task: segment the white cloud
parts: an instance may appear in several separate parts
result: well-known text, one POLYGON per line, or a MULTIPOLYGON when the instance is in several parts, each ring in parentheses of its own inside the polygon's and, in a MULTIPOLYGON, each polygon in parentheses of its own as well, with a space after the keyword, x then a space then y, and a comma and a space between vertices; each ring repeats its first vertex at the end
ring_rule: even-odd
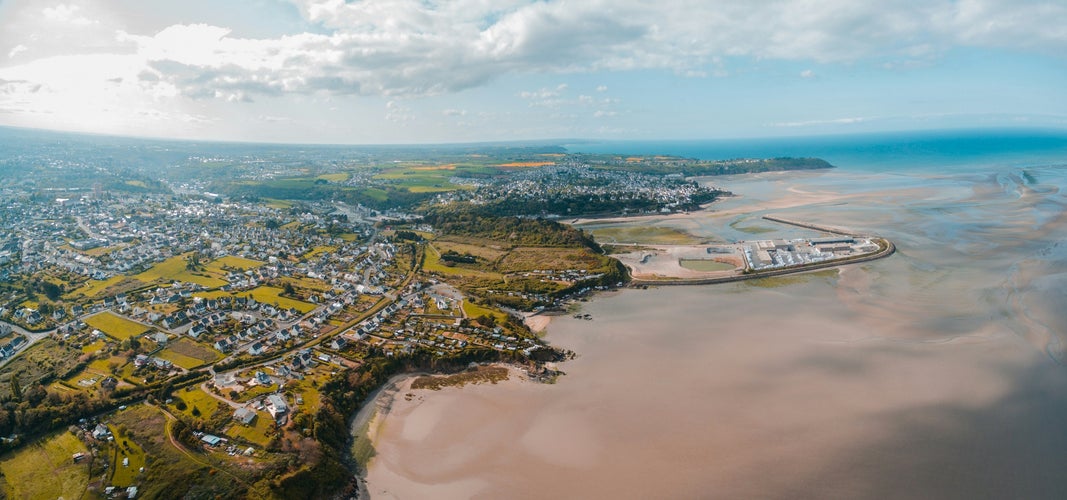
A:
POLYGON ((76 5, 64 4, 60 4, 53 7, 47 7, 42 10, 42 14, 45 19, 56 22, 82 26, 92 25, 98 22, 77 14, 81 8, 76 5))
MULTIPOLYGON (((23 82, 0 95, 0 109, 80 114, 85 121, 104 108, 156 109, 168 116, 209 114, 208 101, 243 103, 283 95, 344 98, 355 95, 385 96, 387 119, 403 121, 412 117, 411 98, 441 95, 482 86, 498 78, 610 71, 667 70, 686 77, 723 77, 745 70, 736 66, 755 60, 789 60, 802 64, 868 61, 874 66, 890 69, 924 67, 954 47, 1000 47, 1062 56, 1067 53, 1067 4, 1056 1, 1022 0, 886 0, 882 2, 779 0, 772 2, 735 2, 724 0, 585 0, 577 3, 560 0, 361 0, 291 0, 314 30, 269 38, 243 38, 227 27, 193 23, 144 30, 119 21, 137 18, 116 4, 93 0, 40 6, 27 0, 0 21, 0 49, 8 54, 7 66, 0 66, 0 80, 23 82)), ((520 93, 530 106, 552 108, 574 104, 605 117, 618 112, 616 100, 600 98, 608 86, 595 86, 597 99, 575 96, 563 85, 520 93)), ((813 70, 803 70, 801 78, 817 77, 813 70)))
POLYGON ((25 45, 19 44, 12 48, 8 53, 8 59, 13 58, 19 54, 28 50, 28 49, 25 45))

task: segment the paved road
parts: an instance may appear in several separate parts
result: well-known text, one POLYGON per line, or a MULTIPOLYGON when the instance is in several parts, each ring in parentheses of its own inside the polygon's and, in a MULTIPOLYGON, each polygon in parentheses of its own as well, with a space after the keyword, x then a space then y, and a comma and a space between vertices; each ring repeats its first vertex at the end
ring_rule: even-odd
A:
POLYGON ((24 350, 28 348, 38 341, 50 335, 56 331, 55 329, 39 332, 30 332, 16 325, 0 321, 2 323, 11 327, 13 332, 17 334, 21 334, 27 338, 27 342, 20 347, 18 351, 12 356, 6 359, 0 360, 0 369, 13 359, 21 354, 24 350))

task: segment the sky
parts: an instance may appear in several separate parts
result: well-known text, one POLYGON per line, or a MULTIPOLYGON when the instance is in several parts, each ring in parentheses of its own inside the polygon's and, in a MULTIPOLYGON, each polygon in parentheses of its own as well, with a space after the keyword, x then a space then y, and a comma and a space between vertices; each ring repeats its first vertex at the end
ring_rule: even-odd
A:
POLYGON ((80 1, 0 0, 0 125, 136 136, 266 142, 358 144, 500 141, 565 138, 612 139, 704 139, 789 136, 944 128, 1016 127, 1067 128, 1067 1, 1013 0, 647 0, 359 0, 92 0, 80 1))

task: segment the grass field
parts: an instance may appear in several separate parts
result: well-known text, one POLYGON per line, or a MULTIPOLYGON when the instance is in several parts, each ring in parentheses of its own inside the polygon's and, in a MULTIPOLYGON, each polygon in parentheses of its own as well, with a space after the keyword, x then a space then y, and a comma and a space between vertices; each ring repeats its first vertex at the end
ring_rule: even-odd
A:
POLYGON ((219 408, 222 403, 196 386, 192 386, 186 390, 175 391, 174 395, 186 403, 186 410, 175 410, 189 417, 196 419, 207 419, 219 408), (199 416, 194 415, 194 408, 199 410, 199 416))
POLYGON ((341 172, 337 173, 324 174, 317 176, 316 179, 321 179, 326 180, 332 182, 342 182, 348 180, 350 176, 348 173, 341 172))
POLYGON ((76 453, 88 453, 87 449, 83 443, 68 432, 63 431, 44 438, 37 442, 26 446, 0 459, 0 481, 6 498, 19 499, 52 499, 61 498, 74 499, 81 498, 85 492, 89 482, 88 460, 84 459, 79 463, 73 463, 72 455, 76 453))
POLYGON ((188 370, 196 368, 215 361, 223 357, 217 351, 184 338, 171 343, 156 355, 161 358, 170 361, 175 365, 188 370))
POLYGON ((27 348, 0 369, 0 394, 11 395, 10 381, 12 374, 19 374, 20 384, 25 385, 50 373, 66 373, 77 365, 79 357, 84 354, 79 350, 58 345, 56 341, 50 338, 46 338, 27 348))
POLYGON ((504 322, 507 318, 506 314, 502 312, 475 304, 472 303, 467 300, 464 300, 462 306, 464 313, 471 319, 484 315, 494 316, 499 324, 504 322))
POLYGON ((125 276, 116 276, 105 280, 90 280, 79 288, 72 291, 65 296, 68 298, 83 296, 89 298, 94 298, 111 288, 112 290, 136 288, 145 284, 141 282, 125 276))
POLYGON ((175 366, 189 370, 202 367, 210 362, 219 360, 223 356, 217 351, 187 339, 179 339, 169 345, 163 350, 155 355, 172 362, 175 366))
POLYGON ((337 248, 332 246, 318 246, 313 248, 302 257, 308 259, 312 259, 326 253, 333 252, 337 250, 337 248))
POLYGON ((286 200, 280 200, 276 199, 264 198, 263 200, 265 205, 268 207, 277 209, 282 210, 286 210, 292 207, 294 204, 293 202, 286 200))
POLYGON ((284 308, 294 308, 302 313, 306 313, 314 310, 317 306, 313 304, 280 296, 283 290, 277 287, 261 286, 241 294, 251 294, 254 299, 259 302, 278 306, 284 308))
POLYGON ((146 283, 180 281, 198 284, 208 287, 219 287, 228 283, 224 280, 204 272, 192 272, 187 269, 187 254, 175 256, 157 264, 133 278, 146 283))
POLYGON ((117 426, 122 425, 129 429, 129 438, 135 440, 145 453, 147 465, 138 498, 236 498, 242 486, 234 475, 247 483, 252 472, 241 467, 232 467, 223 462, 214 454, 201 454, 194 451, 187 453, 175 447, 168 437, 171 426, 164 415, 158 409, 145 405, 136 405, 112 417, 112 423, 117 426))
POLYGON ((584 249, 568 248, 522 247, 512 250, 501 262, 501 268, 511 272, 542 270, 593 269, 604 265, 604 258, 594 254, 584 249))
POLYGON ((446 266, 440 260, 440 251, 432 244, 428 246, 423 267, 424 270, 430 272, 438 272, 442 274, 461 276, 465 276, 503 280, 503 275, 499 273, 489 272, 457 266, 446 266))
POLYGON ((681 267, 692 270, 702 272, 710 272, 732 270, 736 268, 735 265, 708 259, 680 259, 679 263, 681 267))
POLYGON ((121 341, 144 333, 149 331, 149 327, 122 317, 110 312, 104 312, 85 319, 86 324, 93 328, 98 329, 109 336, 121 341))
POLYGON ((144 450, 129 436, 119 436, 117 427, 111 426, 112 434, 116 437, 113 445, 110 469, 112 475, 110 484, 119 487, 126 487, 132 485, 140 474, 138 470, 146 465, 146 456, 144 450), (129 458, 128 466, 123 466, 123 458, 129 458))
POLYGON ((224 267, 227 267, 242 270, 247 270, 262 266, 264 263, 260 261, 234 256, 224 256, 209 263, 204 267, 209 270, 222 273, 224 267))
POLYGON ((241 403, 249 401, 257 397, 275 392, 279 389, 277 384, 271 384, 269 385, 256 385, 240 392, 235 402, 241 402, 241 403))
POLYGON ((675 228, 646 226, 608 226, 591 229, 592 233, 598 242, 617 243, 660 244, 681 245, 702 243, 704 240, 687 232, 675 228))
POLYGON ((227 430, 227 434, 232 437, 239 437, 244 439, 261 447, 266 447, 269 443, 271 438, 266 435, 275 427, 274 421, 267 412, 259 411, 256 418, 250 426, 246 426, 240 423, 235 423, 227 430))
POLYGON ((98 340, 91 343, 84 345, 81 349, 83 353, 94 353, 105 347, 105 342, 102 340, 98 340))
POLYGON ((450 250, 460 254, 469 254, 488 261, 494 261, 507 254, 507 249, 493 248, 488 246, 494 242, 486 242, 482 244, 477 244, 460 242, 445 240, 436 240, 433 245, 441 252, 446 252, 450 250))

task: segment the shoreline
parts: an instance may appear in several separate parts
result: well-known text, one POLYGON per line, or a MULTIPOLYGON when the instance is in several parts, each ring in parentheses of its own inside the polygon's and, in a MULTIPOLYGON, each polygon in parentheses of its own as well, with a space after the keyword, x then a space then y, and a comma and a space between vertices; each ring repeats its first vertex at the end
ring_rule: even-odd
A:
POLYGON ((407 372, 394 375, 368 396, 367 400, 350 418, 348 422, 349 433, 352 439, 346 449, 345 458, 357 468, 353 472, 358 489, 358 499, 371 498, 367 480, 368 471, 377 455, 375 445, 387 417, 395 411, 411 410, 423 400, 417 394, 438 392, 449 387, 460 391, 466 385, 495 385, 499 383, 526 383, 534 381, 524 367, 508 363, 494 362, 478 365, 488 367, 501 367, 507 369, 507 377, 502 380, 487 383, 483 381, 471 382, 437 389, 412 387, 413 381, 426 376, 444 378, 454 374, 435 373, 422 371, 407 372), (369 448, 371 454, 365 458, 356 456, 358 447, 362 452, 369 448), (415 397, 408 397, 409 393, 415 397))

